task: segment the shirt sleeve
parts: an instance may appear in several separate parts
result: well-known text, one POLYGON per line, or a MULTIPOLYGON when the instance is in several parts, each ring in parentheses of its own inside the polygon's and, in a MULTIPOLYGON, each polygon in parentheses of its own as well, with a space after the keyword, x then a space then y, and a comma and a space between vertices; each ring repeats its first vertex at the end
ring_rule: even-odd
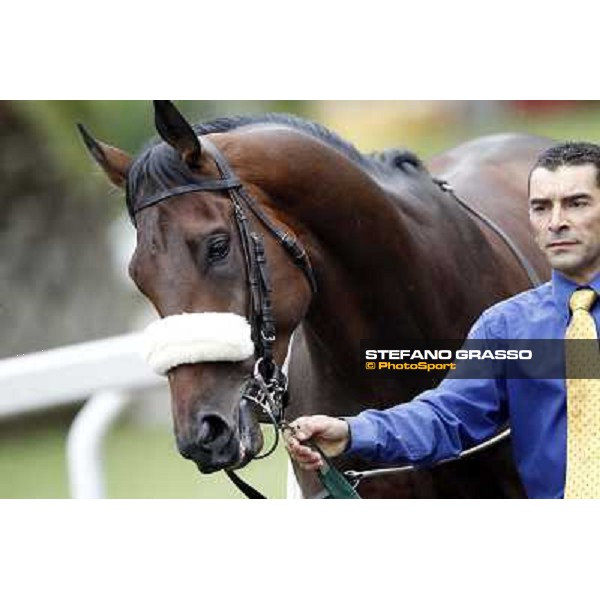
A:
MULTIPOLYGON (((425 391, 409 402, 386 410, 367 410, 354 417, 346 417, 350 430, 350 444, 347 451, 381 463, 398 463, 429 464, 456 456, 466 449, 494 435, 507 420, 506 394, 505 380, 501 378, 465 379, 446 377, 437 388, 425 391)), ((485 312, 471 329, 468 339, 487 340, 490 336, 485 312)))

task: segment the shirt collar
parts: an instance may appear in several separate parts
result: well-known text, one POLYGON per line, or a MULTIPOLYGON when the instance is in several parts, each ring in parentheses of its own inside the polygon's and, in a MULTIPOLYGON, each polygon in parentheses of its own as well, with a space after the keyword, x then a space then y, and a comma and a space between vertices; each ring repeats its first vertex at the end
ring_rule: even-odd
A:
POLYGON ((568 318, 570 313, 569 304, 570 297, 575 290, 588 287, 591 288, 600 296, 600 272, 586 284, 582 285, 571 280, 563 274, 553 269, 552 274, 552 281, 553 293, 556 305, 561 313, 568 318))

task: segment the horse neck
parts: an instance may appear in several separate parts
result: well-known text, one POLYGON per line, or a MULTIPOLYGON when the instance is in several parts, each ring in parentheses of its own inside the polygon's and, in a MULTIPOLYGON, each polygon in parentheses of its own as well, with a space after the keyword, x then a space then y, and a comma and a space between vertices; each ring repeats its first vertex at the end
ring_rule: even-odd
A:
POLYGON ((461 249, 475 243, 484 254, 489 248, 479 231, 456 205, 424 174, 405 175, 400 172, 391 180, 384 184, 354 163, 334 152, 317 154, 314 150, 307 170, 310 175, 288 170, 284 188, 276 191, 277 198, 284 198, 287 214, 308 249, 320 285, 304 324, 320 338, 354 349, 358 340, 378 338, 392 334, 398 338, 418 340, 445 337, 461 337, 479 309, 465 292, 464 278, 478 276, 473 253, 466 255, 461 249))

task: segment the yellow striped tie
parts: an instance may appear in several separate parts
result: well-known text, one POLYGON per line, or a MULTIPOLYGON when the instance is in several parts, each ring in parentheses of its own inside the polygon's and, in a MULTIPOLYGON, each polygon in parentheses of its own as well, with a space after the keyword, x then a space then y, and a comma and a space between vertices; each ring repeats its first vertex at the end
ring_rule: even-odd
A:
POLYGON ((565 337, 566 341, 567 437, 567 460, 565 490, 565 498, 600 498, 600 354, 597 343, 576 342, 569 344, 570 340, 598 340, 595 323, 590 310, 597 297, 596 292, 590 289, 582 289, 574 291, 570 300, 572 315, 565 337), (569 378, 569 376, 581 372, 597 374, 593 379, 569 378))

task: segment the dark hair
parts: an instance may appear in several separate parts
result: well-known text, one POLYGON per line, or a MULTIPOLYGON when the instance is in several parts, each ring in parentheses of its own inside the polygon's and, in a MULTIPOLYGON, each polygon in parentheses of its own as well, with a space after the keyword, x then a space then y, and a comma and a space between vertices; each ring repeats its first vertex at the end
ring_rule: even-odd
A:
POLYGON ((577 142, 569 141, 551 147, 542 152, 538 157, 532 169, 543 168, 553 171, 562 166, 576 166, 580 165, 591 164, 596 167, 596 181, 600 188, 600 145, 587 142, 577 142))

